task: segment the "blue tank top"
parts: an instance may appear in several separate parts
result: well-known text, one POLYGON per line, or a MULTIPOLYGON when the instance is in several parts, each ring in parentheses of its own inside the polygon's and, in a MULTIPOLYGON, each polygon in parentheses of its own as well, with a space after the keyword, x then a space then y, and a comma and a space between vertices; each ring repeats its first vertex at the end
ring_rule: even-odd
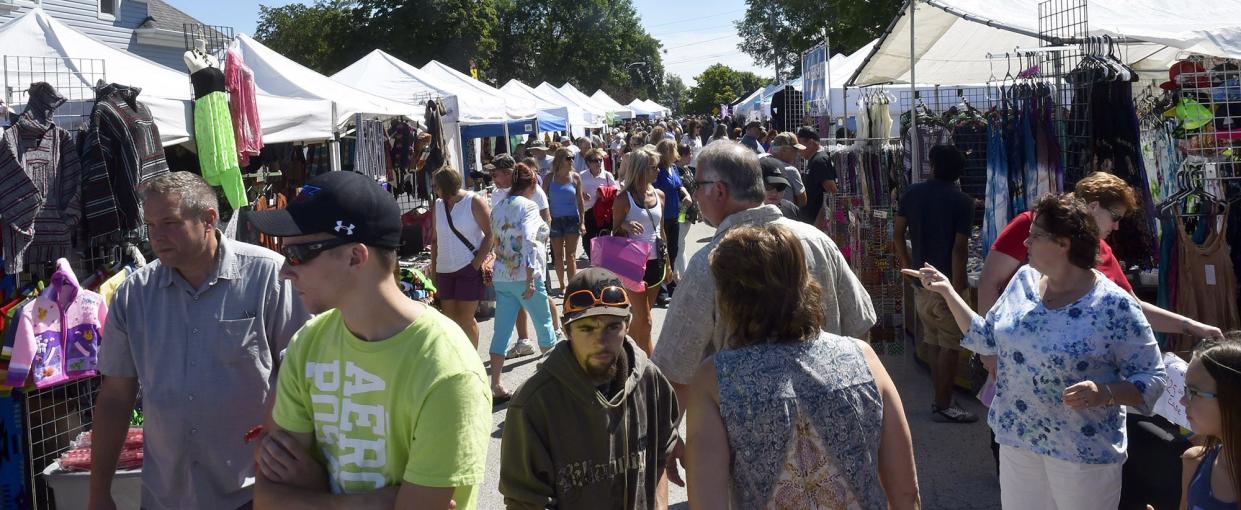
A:
POLYGON ((549 175, 548 187, 550 191, 548 199, 549 199, 550 214, 554 218, 577 216, 576 189, 571 179, 568 183, 562 184, 558 183, 554 177, 549 175))
POLYGON ((1213 496, 1211 490, 1211 479, 1213 464, 1223 446, 1217 446, 1207 451, 1202 458, 1189 485, 1188 490, 1187 506, 1188 510, 1235 510, 1237 504, 1222 502, 1213 496))
POLYGON ((813 500, 828 508, 888 508, 878 477, 878 458, 884 405, 863 353, 854 339, 825 333, 811 341, 753 346, 715 353, 716 374, 720 395, 720 410, 732 452, 732 500, 736 508, 766 508, 777 502, 813 500))

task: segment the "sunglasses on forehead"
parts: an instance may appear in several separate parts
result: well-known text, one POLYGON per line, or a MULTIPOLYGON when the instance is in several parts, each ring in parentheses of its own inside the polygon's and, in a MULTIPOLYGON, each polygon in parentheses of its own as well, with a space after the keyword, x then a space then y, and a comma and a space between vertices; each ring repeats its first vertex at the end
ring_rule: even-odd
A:
POLYGON ((579 290, 569 294, 564 301, 564 314, 570 314, 580 312, 596 306, 621 307, 628 307, 630 303, 624 289, 618 286, 608 286, 601 289, 598 295, 587 289, 579 290))
POLYGON ((300 266, 312 260, 327 250, 355 242, 341 239, 328 240, 282 246, 281 251, 290 266, 300 266))

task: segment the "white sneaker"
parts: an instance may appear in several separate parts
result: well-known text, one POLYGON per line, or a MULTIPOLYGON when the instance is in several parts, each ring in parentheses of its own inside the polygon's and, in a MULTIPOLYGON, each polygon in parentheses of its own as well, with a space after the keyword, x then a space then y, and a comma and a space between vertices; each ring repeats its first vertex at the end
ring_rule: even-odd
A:
POLYGON ((534 343, 529 339, 523 339, 518 340, 507 352, 505 356, 506 359, 510 359, 522 357, 534 354, 536 351, 534 343))

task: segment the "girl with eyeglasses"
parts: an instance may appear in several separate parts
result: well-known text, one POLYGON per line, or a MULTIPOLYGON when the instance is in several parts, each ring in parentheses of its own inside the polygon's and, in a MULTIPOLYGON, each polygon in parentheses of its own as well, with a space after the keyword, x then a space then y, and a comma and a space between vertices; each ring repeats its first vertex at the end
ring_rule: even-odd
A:
POLYGON ((1207 438, 1205 446, 1192 447, 1184 454, 1182 508, 1193 510, 1241 510, 1241 476, 1236 472, 1241 450, 1241 331, 1230 331, 1225 340, 1205 343, 1192 358, 1187 371, 1185 393, 1181 400, 1194 434, 1207 438))

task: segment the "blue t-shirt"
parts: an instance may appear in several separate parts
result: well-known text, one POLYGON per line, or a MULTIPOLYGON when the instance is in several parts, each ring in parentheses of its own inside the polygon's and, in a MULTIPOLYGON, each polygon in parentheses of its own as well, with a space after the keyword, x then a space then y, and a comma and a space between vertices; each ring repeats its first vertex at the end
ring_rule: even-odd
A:
POLYGON ((665 195, 665 202, 663 218, 675 221, 679 214, 679 206, 681 198, 678 190, 684 185, 675 166, 661 169, 653 185, 657 189, 663 191, 665 195))

